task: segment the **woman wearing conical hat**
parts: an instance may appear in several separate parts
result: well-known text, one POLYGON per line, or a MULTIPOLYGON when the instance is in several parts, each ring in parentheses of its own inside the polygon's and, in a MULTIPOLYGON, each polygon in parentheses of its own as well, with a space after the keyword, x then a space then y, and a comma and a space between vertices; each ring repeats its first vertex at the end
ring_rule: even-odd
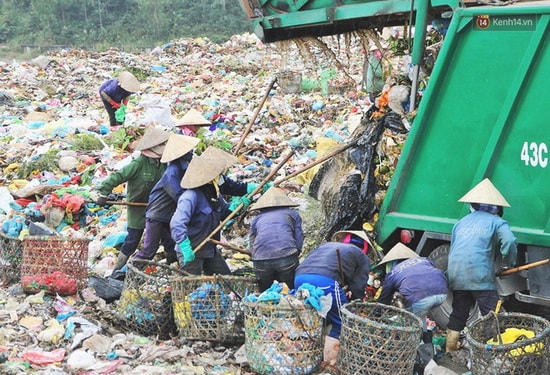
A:
MULTIPOLYGON (((205 274, 210 275, 217 274, 226 275, 232 273, 214 242, 208 242, 195 253, 194 249, 208 237, 231 212, 228 204, 220 193, 219 184, 221 180, 220 176, 224 173, 227 166, 226 160, 219 158, 210 158, 202 155, 193 158, 181 182, 181 186, 185 189, 178 201, 176 210, 170 222, 171 234, 176 244, 175 248, 180 266, 183 270, 195 275, 205 274)), ((217 240, 221 239, 219 230, 211 239, 217 240)))
POLYGON ((201 113, 195 109, 190 109, 184 116, 176 120, 176 127, 181 134, 189 136, 196 136, 199 128, 204 127, 209 127, 213 124, 210 121, 203 117, 201 113))
MULTIPOLYGON (((141 151, 140 155, 118 171, 112 173, 104 180, 100 184, 97 189, 99 196, 97 203, 105 206, 108 196, 115 187, 123 183, 127 183, 126 192, 126 201, 131 202, 146 202, 153 187, 164 173, 166 166, 160 160, 170 133, 167 129, 151 126, 146 129, 143 136, 137 145, 136 150, 141 151)), ((145 206, 127 206, 127 236, 121 248, 113 270, 118 270, 124 266, 128 258, 135 252, 143 234, 145 226, 145 206)))
POLYGON ((291 208, 299 205, 287 196, 284 190, 276 187, 272 187, 249 208, 260 212, 251 220, 249 238, 253 264, 258 281, 260 292, 266 291, 275 281, 286 284, 290 289, 294 289, 294 282, 295 270, 299 264, 299 256, 302 249, 304 238, 302 228, 302 220, 297 210, 291 208))
POLYGON ((403 296, 405 308, 422 319, 424 332, 423 339, 425 343, 432 343, 432 337, 431 332, 427 331, 426 318, 430 310, 440 305, 446 300, 448 292, 448 281, 443 271, 437 268, 428 258, 422 257, 402 243, 397 243, 384 257, 376 267, 381 269, 385 268, 386 273, 382 286, 382 291, 377 301, 388 305, 392 302, 394 293, 398 292, 403 296))
POLYGON ((497 258, 501 258, 501 267, 510 267, 515 265, 517 253, 516 239, 507 222, 501 218, 503 207, 509 207, 510 205, 489 179, 485 178, 458 201, 470 204, 471 212, 455 224, 452 231, 450 250, 448 261, 448 271, 449 285, 453 295, 452 312, 449 319, 447 334, 447 352, 453 351, 459 348, 458 342, 460 333, 465 327, 469 314, 470 308, 477 302, 482 316, 495 310, 499 298, 496 288, 496 266, 497 258))
POLYGON ((322 289, 325 295, 331 295, 332 303, 326 317, 326 324, 332 326, 325 338, 323 357, 323 362, 329 365, 335 365, 339 348, 339 339, 342 328, 342 321, 340 315, 340 310, 343 305, 354 299, 363 299, 369 276, 370 268, 370 261, 365 251, 368 247, 366 235, 362 235, 357 231, 351 232, 347 231, 353 238, 349 241, 350 237, 341 232, 333 236, 332 241, 322 244, 308 254, 298 267, 296 273, 294 287, 298 288, 307 283, 322 289))
POLYGON ((127 71, 123 71, 116 77, 103 82, 99 89, 99 95, 109 116, 110 126, 120 125, 124 122, 117 121, 115 113, 122 105, 127 105, 129 97, 140 90, 140 83, 134 75, 127 71))

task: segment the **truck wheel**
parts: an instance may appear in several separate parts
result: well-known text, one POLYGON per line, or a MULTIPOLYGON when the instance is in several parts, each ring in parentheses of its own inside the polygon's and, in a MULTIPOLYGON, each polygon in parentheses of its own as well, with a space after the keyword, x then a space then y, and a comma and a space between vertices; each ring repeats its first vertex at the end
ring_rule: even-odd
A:
MULTIPOLYGON (((452 293, 449 291, 446 301, 441 305, 431 310, 430 315, 440 329, 446 329, 452 309, 452 304, 453 300, 452 293)), ((434 264, 438 268, 442 270, 446 274, 447 271, 448 259, 450 248, 450 244, 444 244, 439 246, 430 253, 428 257, 434 264)), ((467 324, 469 324, 481 316, 477 303, 471 308, 467 324)))

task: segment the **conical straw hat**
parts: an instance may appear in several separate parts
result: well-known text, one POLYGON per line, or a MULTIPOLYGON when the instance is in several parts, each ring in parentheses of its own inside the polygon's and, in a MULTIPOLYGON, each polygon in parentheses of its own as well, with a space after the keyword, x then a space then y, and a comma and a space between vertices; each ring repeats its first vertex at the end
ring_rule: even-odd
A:
POLYGON ((505 207, 510 207, 509 203, 506 200, 498 190, 488 178, 485 178, 465 195, 459 199, 459 202, 487 204, 505 207))
POLYGON ((405 245, 401 243, 397 243, 383 258, 378 264, 377 267, 383 264, 396 260, 401 260, 420 256, 415 252, 405 245))
POLYGON ((210 126, 211 122, 204 118, 202 114, 198 111, 194 109, 190 109, 184 116, 177 120, 176 121, 176 126, 194 125, 197 126, 210 126))
POLYGON ((212 146, 208 146, 203 152, 201 155, 206 157, 221 158, 226 160, 227 162, 226 168, 228 168, 234 164, 238 162, 238 158, 227 152, 219 148, 212 146))
POLYGON ((259 198, 257 202, 252 205, 251 208, 253 210, 272 207, 292 207, 299 206, 299 203, 297 203, 287 196, 284 190, 276 187, 272 187, 259 198))
POLYGON ((146 150, 162 144, 166 142, 169 138, 171 133, 164 129, 157 127, 149 127, 145 130, 144 134, 136 146, 135 149, 139 151, 142 150, 146 150))
POLYGON ((140 83, 136 77, 131 73, 126 71, 124 71, 119 74, 118 78, 120 83, 120 86, 126 91, 134 93, 140 91, 140 83))
POLYGON ((342 231, 339 231, 335 233, 332 237, 332 241, 339 242, 341 242, 348 233, 352 234, 360 238, 366 242, 372 247, 374 247, 370 239, 364 231, 360 230, 346 230, 342 231))
POLYGON ((172 133, 168 140, 161 159, 161 162, 165 163, 172 161, 181 157, 194 149, 195 147, 200 141, 198 138, 172 133))
POLYGON ((207 158, 203 156, 197 156, 192 159, 181 181, 181 187, 187 189, 193 189, 204 185, 212 181, 224 171, 226 167, 226 160, 219 158, 207 158))

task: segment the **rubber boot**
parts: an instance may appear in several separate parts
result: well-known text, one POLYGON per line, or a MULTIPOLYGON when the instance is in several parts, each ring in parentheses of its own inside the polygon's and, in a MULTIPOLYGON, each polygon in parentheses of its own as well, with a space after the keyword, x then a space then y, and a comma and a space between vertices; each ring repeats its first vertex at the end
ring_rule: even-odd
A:
POLYGON ((339 340, 335 338, 328 336, 325 336, 325 340, 323 352, 323 362, 327 365, 334 366, 336 363, 338 353, 339 349, 339 340))
POLYGON ((460 333, 461 332, 448 329, 447 328, 446 337, 446 353, 449 353, 457 350, 460 349, 459 339, 460 335, 460 333))
POLYGON ((127 262, 129 258, 130 257, 126 255, 121 252, 120 252, 116 260, 114 267, 113 272, 121 269, 127 262))

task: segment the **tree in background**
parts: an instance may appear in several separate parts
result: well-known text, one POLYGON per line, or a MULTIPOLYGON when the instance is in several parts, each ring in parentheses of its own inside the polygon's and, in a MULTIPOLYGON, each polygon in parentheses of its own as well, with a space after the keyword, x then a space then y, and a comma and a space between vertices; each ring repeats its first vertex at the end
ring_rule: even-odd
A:
POLYGON ((207 37, 215 42, 223 42, 233 35, 248 32, 248 21, 238 2, 221 0, 53 0, 0 0, 0 43, 16 46, 20 44, 45 45, 66 45, 76 47, 123 47, 153 46, 165 43, 174 39, 193 37, 207 37))

